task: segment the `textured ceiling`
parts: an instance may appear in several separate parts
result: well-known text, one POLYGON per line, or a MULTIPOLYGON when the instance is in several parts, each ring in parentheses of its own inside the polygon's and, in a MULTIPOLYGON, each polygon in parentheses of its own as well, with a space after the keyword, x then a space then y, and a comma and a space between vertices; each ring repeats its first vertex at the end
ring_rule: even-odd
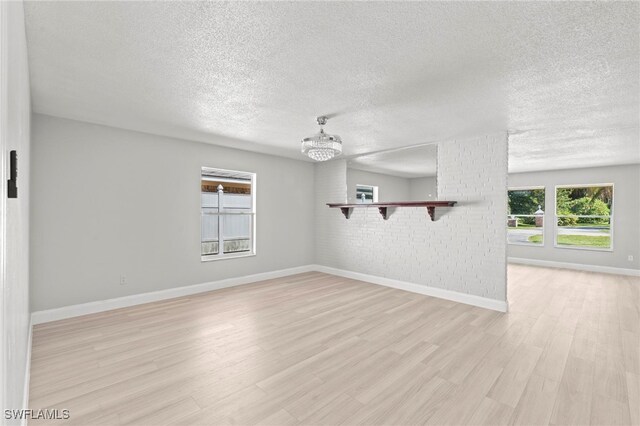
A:
POLYGON ((430 144, 408 148, 403 148, 367 154, 349 158, 347 162, 349 168, 359 170, 390 175, 405 178, 433 177, 437 174, 437 144, 430 144))
POLYGON ((299 139, 317 132, 316 115, 334 114, 325 129, 342 137, 347 155, 510 130, 510 168, 512 172, 640 162, 639 121, 639 3, 587 2, 417 2, 207 2, 27 2, 25 7, 34 112, 299 158, 299 139))

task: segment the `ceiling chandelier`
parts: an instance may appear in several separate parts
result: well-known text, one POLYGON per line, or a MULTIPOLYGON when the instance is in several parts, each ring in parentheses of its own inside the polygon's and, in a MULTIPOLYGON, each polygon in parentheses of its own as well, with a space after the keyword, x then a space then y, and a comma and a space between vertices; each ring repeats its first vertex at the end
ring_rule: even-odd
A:
POLYGON ((320 126, 320 131, 316 134, 310 137, 304 138, 302 141, 301 152, 316 161, 324 161, 329 160, 342 153, 342 139, 337 135, 331 135, 324 132, 322 126, 326 124, 328 117, 324 116, 317 117, 317 121, 320 126))

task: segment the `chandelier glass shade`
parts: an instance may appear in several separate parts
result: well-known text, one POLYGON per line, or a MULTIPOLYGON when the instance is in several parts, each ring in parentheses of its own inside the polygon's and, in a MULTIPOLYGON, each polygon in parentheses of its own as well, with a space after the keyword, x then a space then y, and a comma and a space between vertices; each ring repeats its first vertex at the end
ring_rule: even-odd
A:
MULTIPOLYGON (((318 133, 310 137, 304 138, 302 141, 301 152, 316 161, 327 161, 341 154, 342 152, 342 141, 340 137, 336 135, 332 135, 325 133, 322 127, 318 133)), ((321 126, 325 124, 328 118, 323 116, 317 118, 318 124, 321 126)))

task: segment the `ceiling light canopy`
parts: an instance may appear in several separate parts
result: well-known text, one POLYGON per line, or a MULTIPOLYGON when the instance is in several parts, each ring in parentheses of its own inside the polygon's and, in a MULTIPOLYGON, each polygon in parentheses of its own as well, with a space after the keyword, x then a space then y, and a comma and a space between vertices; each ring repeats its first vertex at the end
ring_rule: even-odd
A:
POLYGON ((302 141, 301 152, 316 161, 324 161, 329 160, 341 154, 342 152, 342 139, 337 135, 331 135, 324 132, 322 126, 325 125, 328 119, 325 115, 317 117, 317 121, 320 126, 320 131, 316 134, 310 137, 304 138, 302 141))

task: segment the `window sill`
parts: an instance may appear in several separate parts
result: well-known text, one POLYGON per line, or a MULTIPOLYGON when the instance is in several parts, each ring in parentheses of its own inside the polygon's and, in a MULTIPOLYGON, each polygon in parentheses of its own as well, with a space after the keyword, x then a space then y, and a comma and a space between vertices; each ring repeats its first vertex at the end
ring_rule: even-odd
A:
POLYGON ((584 247, 576 246, 562 245, 554 244, 554 248, 564 249, 577 250, 593 251, 604 252, 613 252, 613 248, 606 248, 584 247))
POLYGON ((515 243, 507 242, 508 245, 520 246, 531 247, 544 247, 544 244, 528 243, 515 243))
POLYGON ((201 254, 201 263, 221 260, 232 259, 250 257, 256 256, 256 252, 252 252, 250 253, 235 254, 231 254, 212 256, 202 256, 201 254))

